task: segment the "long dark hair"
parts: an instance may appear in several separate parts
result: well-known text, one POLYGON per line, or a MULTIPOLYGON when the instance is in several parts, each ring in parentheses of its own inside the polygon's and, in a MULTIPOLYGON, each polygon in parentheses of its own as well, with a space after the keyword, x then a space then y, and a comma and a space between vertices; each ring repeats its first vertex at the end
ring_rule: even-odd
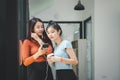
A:
POLYGON ((31 33, 35 32, 34 31, 35 24, 38 22, 41 22, 43 26, 44 29, 42 37, 41 35, 40 37, 44 43, 50 43, 48 44, 52 45, 52 43, 50 39, 48 37, 45 31, 44 25, 42 20, 38 18, 34 17, 33 18, 29 20, 28 28, 28 32, 27 39, 31 40, 32 42, 33 38, 31 37, 31 33))

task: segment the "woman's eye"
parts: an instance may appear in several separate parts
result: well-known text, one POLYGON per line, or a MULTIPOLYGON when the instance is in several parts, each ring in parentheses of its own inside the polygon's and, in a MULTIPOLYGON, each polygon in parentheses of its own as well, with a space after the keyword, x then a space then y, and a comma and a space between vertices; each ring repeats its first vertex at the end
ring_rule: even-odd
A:
POLYGON ((54 33, 54 31, 50 32, 53 33, 54 33))
POLYGON ((37 28, 45 28, 42 26, 38 25, 37 28))

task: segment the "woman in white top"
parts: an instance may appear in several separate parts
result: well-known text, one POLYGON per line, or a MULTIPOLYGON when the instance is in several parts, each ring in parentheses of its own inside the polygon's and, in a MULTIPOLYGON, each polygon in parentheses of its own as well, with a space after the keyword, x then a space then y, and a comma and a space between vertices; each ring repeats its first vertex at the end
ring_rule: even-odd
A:
POLYGON ((56 79, 59 80, 75 80, 77 79, 72 67, 72 65, 74 65, 78 64, 78 61, 76 56, 74 52, 70 41, 66 40, 63 40, 61 36, 62 35, 62 31, 61 28, 58 23, 54 22, 55 21, 50 21, 47 26, 46 30, 47 34, 50 39, 50 40, 55 42, 54 51, 54 53, 47 56, 48 61, 50 64, 54 64, 55 65, 56 73, 56 79))

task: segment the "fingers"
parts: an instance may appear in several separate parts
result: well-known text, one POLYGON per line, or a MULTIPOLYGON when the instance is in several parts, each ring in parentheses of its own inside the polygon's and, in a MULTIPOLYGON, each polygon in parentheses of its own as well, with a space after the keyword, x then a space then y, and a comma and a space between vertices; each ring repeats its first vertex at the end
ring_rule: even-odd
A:
POLYGON ((31 37, 35 39, 35 40, 39 39, 38 35, 35 33, 31 33, 31 37))
POLYGON ((55 55, 52 53, 50 54, 48 54, 47 57, 49 58, 55 55))
POLYGON ((47 59, 51 62, 55 62, 54 56, 49 55, 48 57, 47 55, 47 59))
POLYGON ((47 48, 43 48, 42 45, 38 48, 40 49, 38 50, 40 54, 46 54, 47 50, 47 48))
POLYGON ((31 37, 33 37, 33 39, 36 35, 36 33, 31 33, 31 37))
POLYGON ((39 49, 43 49, 43 45, 41 45, 39 49))

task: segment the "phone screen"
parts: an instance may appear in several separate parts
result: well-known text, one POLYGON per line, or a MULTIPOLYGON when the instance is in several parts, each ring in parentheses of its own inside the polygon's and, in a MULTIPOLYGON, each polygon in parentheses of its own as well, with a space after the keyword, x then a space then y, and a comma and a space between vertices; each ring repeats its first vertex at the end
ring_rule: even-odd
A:
POLYGON ((44 43, 42 47, 45 48, 47 48, 49 44, 48 43, 44 43))

